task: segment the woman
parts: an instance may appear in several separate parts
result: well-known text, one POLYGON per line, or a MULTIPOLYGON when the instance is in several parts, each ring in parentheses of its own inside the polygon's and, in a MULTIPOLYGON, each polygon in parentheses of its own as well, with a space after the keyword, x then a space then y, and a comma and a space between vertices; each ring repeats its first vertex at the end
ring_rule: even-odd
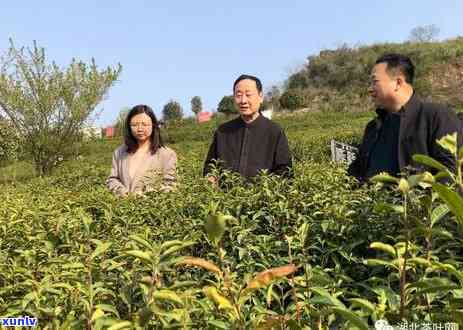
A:
POLYGON ((106 183, 110 191, 119 196, 125 196, 130 193, 137 194, 143 194, 144 192, 156 190, 167 191, 172 189, 174 185, 176 177, 176 167, 177 157, 175 152, 163 145, 157 120, 151 108, 146 105, 137 105, 131 109, 127 116, 124 129, 124 140, 125 144, 117 148, 113 155, 112 167, 110 175, 106 183))

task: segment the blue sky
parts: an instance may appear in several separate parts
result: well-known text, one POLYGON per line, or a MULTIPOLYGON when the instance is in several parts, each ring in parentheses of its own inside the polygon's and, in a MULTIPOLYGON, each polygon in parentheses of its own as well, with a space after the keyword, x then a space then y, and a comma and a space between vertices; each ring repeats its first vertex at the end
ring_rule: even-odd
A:
POLYGON ((9 46, 8 38, 12 38, 17 46, 31 46, 34 39, 46 49, 48 58, 64 66, 70 63, 72 57, 88 62, 93 56, 100 67, 122 63, 123 71, 118 82, 112 87, 106 98, 96 109, 100 114, 96 124, 105 125, 114 122, 121 108, 141 103, 151 105, 159 117, 164 104, 173 99, 180 102, 186 115, 190 115, 190 99, 197 94, 203 99, 204 110, 214 110, 223 95, 230 94, 234 79, 241 73, 250 73, 260 77, 265 87, 281 83, 310 56, 324 49, 333 49, 343 44, 362 45, 380 42, 401 42, 408 38, 410 30, 417 26, 434 24, 440 28, 439 40, 463 35, 463 0, 357 1, 298 1, 241 1, 127 1, 25 1, 17 0, 2 3, 0 14, 0 52, 5 51, 9 46))

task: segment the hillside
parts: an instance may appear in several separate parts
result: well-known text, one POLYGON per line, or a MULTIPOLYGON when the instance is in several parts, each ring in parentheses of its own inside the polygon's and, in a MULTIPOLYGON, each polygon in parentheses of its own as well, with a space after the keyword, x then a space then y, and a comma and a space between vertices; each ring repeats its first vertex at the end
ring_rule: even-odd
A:
POLYGON ((438 42, 416 43, 396 43, 378 44, 351 48, 346 46, 333 50, 324 50, 317 55, 309 56, 306 64, 302 69, 288 77, 287 88, 291 90, 298 90, 304 98, 305 105, 311 109, 324 109, 327 103, 329 108, 346 111, 363 111, 368 109, 366 92, 369 81, 370 70, 376 59, 384 53, 393 52, 402 53, 410 56, 416 67, 415 88, 419 94, 437 102, 446 103, 457 109, 463 109, 463 36, 455 39, 438 42))

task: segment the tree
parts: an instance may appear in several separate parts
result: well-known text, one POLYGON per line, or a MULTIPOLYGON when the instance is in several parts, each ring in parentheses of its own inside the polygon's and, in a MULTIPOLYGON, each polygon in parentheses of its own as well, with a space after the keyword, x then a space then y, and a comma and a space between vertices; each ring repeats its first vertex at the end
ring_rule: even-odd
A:
POLYGON ((231 94, 230 96, 224 96, 219 103, 217 111, 221 113, 228 114, 226 115, 238 113, 238 109, 234 100, 234 98, 231 94))
POLYGON ((196 115, 202 111, 202 102, 200 97, 198 96, 194 96, 191 100, 191 111, 196 115))
POLYGON ((0 79, 0 110, 11 122, 24 142, 24 150, 33 160, 36 170, 39 175, 49 174, 60 159, 65 159, 73 155, 77 152, 82 135, 81 130, 90 120, 95 108, 116 80, 122 70, 120 64, 115 68, 108 67, 100 72, 93 58, 90 65, 73 59, 67 68, 61 68, 55 63, 48 64, 44 48, 38 47, 35 41, 32 48, 16 48, 10 38, 10 47, 8 52, 1 62, 0 79))
POLYGON ((289 89, 282 94, 279 100, 281 108, 291 110, 295 110, 304 107, 304 98, 302 92, 299 90, 293 89, 289 89))
POLYGON ((116 133, 117 136, 121 136, 124 135, 124 132, 126 128, 125 125, 126 119, 128 114, 131 109, 130 107, 123 107, 120 111, 116 120, 116 122, 114 126, 116 133))
POLYGON ((410 32, 409 40, 412 42, 429 42, 436 41, 438 35, 440 31, 440 30, 436 25, 432 24, 430 25, 420 26, 413 28, 410 32))
POLYGON ((16 129, 7 121, 0 116, 0 164, 3 165, 10 161, 17 160, 20 154, 21 148, 24 144, 18 134, 16 129))
POLYGON ((271 108, 275 111, 278 111, 280 108, 280 104, 279 99, 281 94, 279 89, 277 86, 273 85, 265 95, 264 100, 264 102, 268 105, 264 108, 271 108))
POLYGON ((171 100, 163 107, 163 108, 162 112, 164 121, 168 121, 181 119, 183 116, 183 111, 181 106, 177 101, 171 100))

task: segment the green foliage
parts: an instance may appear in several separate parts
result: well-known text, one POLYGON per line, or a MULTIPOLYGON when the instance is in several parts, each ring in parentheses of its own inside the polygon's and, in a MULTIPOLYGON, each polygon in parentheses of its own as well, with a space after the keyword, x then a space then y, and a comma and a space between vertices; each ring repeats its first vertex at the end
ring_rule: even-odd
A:
POLYGON ((12 125, 0 117, 0 164, 4 164, 18 159, 20 156, 23 143, 20 136, 12 125))
POLYGON ((181 106, 177 101, 171 100, 165 105, 164 106, 162 112, 164 121, 171 121, 180 120, 183 116, 183 111, 181 106))
POLYGON ((234 114, 238 113, 238 109, 236 103, 235 103, 233 95, 229 95, 231 96, 224 96, 219 103, 217 108, 217 112, 229 115, 230 114, 234 114))
MULTIPOLYGON (((353 189, 354 181, 346 176, 345 166, 329 163, 329 139, 335 137, 350 143, 359 141, 363 127, 373 114, 337 113, 289 114, 275 119, 285 128, 295 157, 294 179, 288 180, 264 174, 250 185, 232 173, 221 173, 225 189, 213 188, 201 175, 203 160, 214 130, 220 122, 199 125, 184 123, 169 128, 179 159, 178 189, 165 194, 149 193, 144 196, 117 199, 104 186, 116 141, 97 141, 82 155, 83 159, 66 162, 51 176, 0 185, 0 226, 2 233, 0 244, 0 312, 2 316, 33 315, 39 317, 40 328, 73 329, 89 328, 276 329, 355 329, 373 328, 374 322, 383 319, 396 326, 403 320, 427 320, 434 322, 461 322, 463 271, 461 253, 460 201, 451 186, 441 195, 441 187, 430 173, 397 179, 383 175, 376 179, 388 182, 353 189)), ((454 137, 447 137, 440 142, 452 151, 454 137)), ((461 175, 456 173, 449 179, 458 187, 461 175)), ((426 159, 417 157, 430 165, 437 165, 426 159)))
POLYGON ((191 100, 191 111, 196 115, 202 111, 202 102, 200 97, 198 96, 194 96, 191 100))
POLYGON ((279 100, 280 106, 283 109, 294 110, 298 109, 303 108, 305 104, 303 95, 300 89, 289 89, 282 94, 279 100))
POLYGON ((35 42, 32 49, 16 48, 10 39, 11 44, 7 58, 3 60, 0 76, 0 109, 11 122, 23 142, 24 150, 34 162, 38 175, 49 174, 59 161, 70 157, 76 154, 82 136, 81 131, 97 105, 120 74, 121 70, 120 66, 114 69, 109 67, 99 72, 94 60, 89 65, 73 59, 70 65, 63 70, 54 63, 47 63, 44 48, 39 48, 35 42))
POLYGON ((126 124, 126 119, 129 112, 131 108, 129 107, 123 107, 120 111, 116 120, 114 127, 116 131, 115 135, 118 136, 123 136, 126 128, 125 126, 126 124))
POLYGON ((275 111, 281 110, 280 109, 280 104, 279 100, 281 96, 281 94, 280 89, 276 86, 271 86, 267 91, 265 94, 264 99, 264 109, 268 109, 271 108, 275 111))

